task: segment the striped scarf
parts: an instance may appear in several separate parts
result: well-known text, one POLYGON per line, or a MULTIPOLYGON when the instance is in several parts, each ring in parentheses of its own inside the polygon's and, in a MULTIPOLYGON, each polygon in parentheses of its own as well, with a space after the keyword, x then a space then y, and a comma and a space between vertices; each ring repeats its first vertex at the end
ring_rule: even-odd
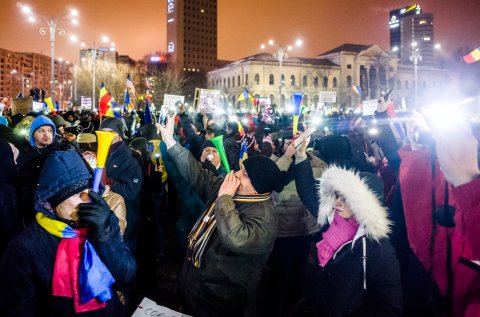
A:
MULTIPOLYGON (((188 237, 188 245, 187 256, 188 258, 196 268, 200 268, 202 264, 202 259, 208 243, 216 228, 216 220, 214 211, 216 204, 216 199, 203 213, 191 231, 188 237)), ((237 195, 233 197, 233 202, 248 203, 254 203, 266 201, 271 198, 271 193, 265 193, 267 194, 249 195, 237 195)))
POLYGON ((49 233, 61 239, 57 251, 52 280, 52 295, 71 298, 73 299, 75 312, 80 313, 100 309, 106 307, 106 302, 112 298, 112 285, 115 281, 113 277, 92 246, 87 239, 88 229, 86 228, 74 229, 63 222, 52 219, 41 213, 36 213, 36 219, 38 224, 49 233))

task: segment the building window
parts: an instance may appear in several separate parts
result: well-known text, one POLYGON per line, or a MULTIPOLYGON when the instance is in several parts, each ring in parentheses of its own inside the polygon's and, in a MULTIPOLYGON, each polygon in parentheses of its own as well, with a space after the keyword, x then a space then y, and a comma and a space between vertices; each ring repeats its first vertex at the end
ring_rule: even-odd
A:
POLYGON ((230 78, 228 78, 228 82, 227 80, 228 86, 226 87, 230 88, 231 84, 230 78))
POLYGON ((314 77, 314 81, 313 84, 315 88, 318 88, 319 84, 319 78, 318 77, 314 77))
POLYGON ((223 82, 223 86, 226 87, 226 80, 224 77, 223 82))
POLYGON ((296 84, 295 76, 293 75, 291 75, 290 81, 290 85, 293 86, 297 85, 296 84))
POLYGON ((351 64, 347 64, 347 69, 352 69, 352 65, 351 64))
POLYGON ((401 90, 402 89, 401 86, 401 81, 399 80, 397 80, 397 89, 401 90))
POLYGON ((275 98, 273 94, 271 94, 269 95, 270 101, 271 102, 269 103, 274 104, 275 100, 275 98))
POLYGON ((306 87, 308 83, 307 77, 305 74, 303 77, 303 82, 302 83, 303 87, 306 87))
POLYGON ((281 76, 281 83, 280 83, 282 87, 285 85, 285 76, 283 73, 281 76))
POLYGON ((322 85, 324 88, 328 88, 328 77, 324 76, 326 77, 323 77, 323 81, 322 85))
MULTIPOLYGON (((259 73, 255 74, 254 80, 254 84, 257 85, 259 85, 259 74, 257 74, 259 73)), ((273 77, 272 80, 273 82, 273 77)))
POLYGON ((269 76, 269 85, 274 85, 274 76, 275 75, 271 74, 269 76))
POLYGON ((240 87, 241 84, 240 75, 238 75, 237 78, 237 83, 240 87))
POLYGON ((405 81, 405 85, 404 83, 405 89, 406 90, 410 89, 409 88, 408 86, 408 82, 406 79, 405 81))
POLYGON ((245 84, 248 85, 248 74, 246 74, 245 77, 245 84))
POLYGON ((235 78, 233 75, 232 80, 232 87, 235 87, 235 78))
POLYGON ((336 88, 337 86, 337 79, 335 76, 333 79, 333 88, 336 88))
POLYGON ((347 77, 347 86, 348 88, 352 87, 352 78, 349 74, 347 77))

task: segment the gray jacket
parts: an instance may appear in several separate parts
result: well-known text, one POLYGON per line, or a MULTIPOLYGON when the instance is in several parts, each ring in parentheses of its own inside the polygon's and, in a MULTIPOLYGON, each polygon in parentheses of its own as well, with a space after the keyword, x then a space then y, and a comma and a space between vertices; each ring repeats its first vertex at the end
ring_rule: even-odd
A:
MULTIPOLYGON (((316 218, 309 212, 300 199, 297 193, 295 182, 293 179, 288 185, 284 187, 283 191, 279 193, 274 193, 272 197, 278 216, 278 237, 283 237, 306 236, 318 232, 321 228, 318 224, 316 218)), ((319 178, 324 170, 327 168, 327 164, 311 153, 308 153, 315 178, 319 178)), ((287 171, 294 160, 290 157, 284 155, 275 162, 281 171, 287 171)))

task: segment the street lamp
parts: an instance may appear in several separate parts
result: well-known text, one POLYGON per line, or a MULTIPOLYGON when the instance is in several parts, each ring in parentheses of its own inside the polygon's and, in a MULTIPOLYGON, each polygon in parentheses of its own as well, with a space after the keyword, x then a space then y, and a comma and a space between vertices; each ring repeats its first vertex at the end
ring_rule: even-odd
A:
MULTIPOLYGON (((96 100, 95 101, 96 89, 96 61, 98 53, 98 48, 95 41, 94 41, 89 45, 91 46, 92 66, 92 110, 95 110, 95 106, 96 100)), ((102 36, 100 43, 106 44, 111 46, 109 50, 114 50, 115 45, 112 41, 111 43, 110 40, 107 36, 102 36)), ((71 35, 69 39, 73 42, 78 42, 79 38, 75 35, 71 35)), ((86 41, 81 41, 81 45, 82 47, 86 47, 86 43, 89 43, 86 41)))
MULTIPOLYGON (((273 57, 277 59, 279 63, 279 91, 280 105, 280 109, 286 110, 285 109, 285 107, 283 103, 282 92, 282 88, 284 84, 282 76, 282 66, 284 59, 287 59, 288 57, 287 51, 292 51, 294 46, 290 45, 286 47, 286 49, 279 45, 275 43, 273 39, 271 39, 267 42, 269 46, 276 47, 276 52, 273 53, 273 57)), ((303 41, 301 39, 297 39, 295 43, 296 48, 297 47, 301 47, 303 45, 303 41)), ((261 44, 260 48, 265 50, 266 46, 265 44, 261 44)))
POLYGON ((60 16, 56 18, 52 16, 48 18, 48 17, 43 15, 24 4, 18 1, 17 6, 23 13, 28 15, 28 22, 35 23, 37 18, 43 19, 47 26, 48 27, 41 27, 38 32, 42 35, 49 33, 50 37, 51 55, 51 92, 52 100, 54 100, 55 89, 54 70, 54 59, 55 37, 56 32, 61 36, 65 35, 66 31, 58 26, 61 21, 70 18, 71 23, 77 26, 78 22, 75 18, 78 16, 78 10, 72 9, 60 16))

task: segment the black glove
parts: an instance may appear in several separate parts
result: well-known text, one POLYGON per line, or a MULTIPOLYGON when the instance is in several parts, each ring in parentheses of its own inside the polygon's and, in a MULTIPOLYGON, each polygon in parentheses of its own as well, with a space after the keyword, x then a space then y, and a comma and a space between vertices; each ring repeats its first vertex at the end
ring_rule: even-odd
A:
POLYGON ((119 231, 118 220, 115 226, 115 221, 116 217, 113 212, 100 194, 93 192, 88 192, 91 199, 91 203, 84 203, 79 205, 78 215, 80 224, 90 227, 89 236, 99 242, 106 242, 114 236, 119 231))

